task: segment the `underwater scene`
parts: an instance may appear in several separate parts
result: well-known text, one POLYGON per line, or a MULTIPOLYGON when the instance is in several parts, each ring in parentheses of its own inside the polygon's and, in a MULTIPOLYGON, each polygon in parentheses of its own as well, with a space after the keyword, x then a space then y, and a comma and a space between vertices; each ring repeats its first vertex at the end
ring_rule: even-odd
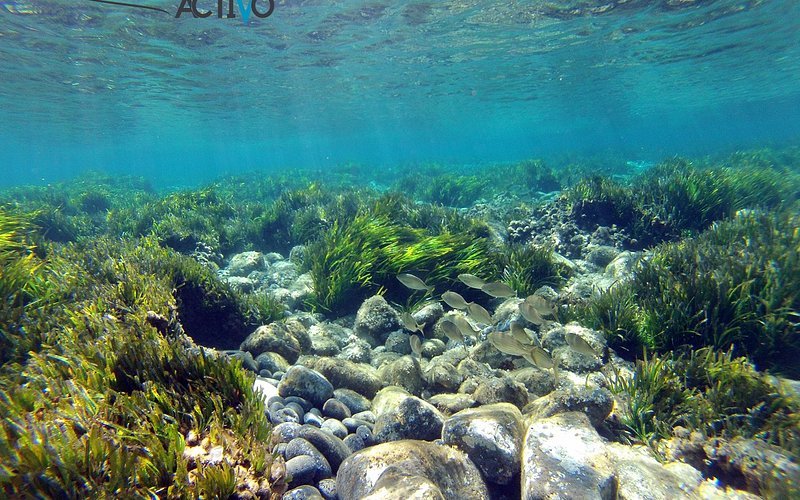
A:
POLYGON ((800 2, 793 0, 533 0, 526 2, 338 0, 0 0, 0 498, 339 499, 800 499, 800 2))

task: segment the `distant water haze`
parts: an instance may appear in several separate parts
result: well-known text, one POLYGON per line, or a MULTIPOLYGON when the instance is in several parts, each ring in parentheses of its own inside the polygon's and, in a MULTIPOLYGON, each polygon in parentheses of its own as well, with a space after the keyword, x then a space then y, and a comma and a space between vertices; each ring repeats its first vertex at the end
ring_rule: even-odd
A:
MULTIPOLYGON (((346 163, 391 166, 429 162, 480 165, 537 157, 558 159, 571 155, 609 154, 654 162, 668 156, 715 154, 742 148, 797 143, 800 136, 800 3, 787 0, 764 2, 705 1, 666 9, 667 3, 641 2, 603 12, 599 2, 579 1, 561 10, 555 2, 452 2, 387 4, 374 2, 277 2, 274 14, 264 20, 195 19, 87 2, 29 0, 25 2, 0 2, 0 37, 0 164, 5 169, 0 185, 55 182, 89 169, 143 175, 163 185, 195 185, 229 173, 302 167, 322 170, 346 163)), ((149 4, 174 9, 170 2, 153 0, 149 4)))

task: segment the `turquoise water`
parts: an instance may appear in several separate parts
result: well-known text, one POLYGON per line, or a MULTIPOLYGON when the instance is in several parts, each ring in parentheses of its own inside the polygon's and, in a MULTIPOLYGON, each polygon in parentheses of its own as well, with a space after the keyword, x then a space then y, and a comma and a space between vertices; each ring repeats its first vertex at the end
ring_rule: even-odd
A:
MULTIPOLYGON (((676 154, 704 154, 755 146, 788 144, 800 137, 800 1, 585 0, 513 2, 445 1, 277 1, 272 15, 265 19, 175 17, 178 0, 131 0, 138 4, 162 8, 169 13, 78 0, 8 0, 0 2, 0 157, 3 184, 53 182, 88 169, 140 174, 165 184, 194 185, 226 173, 256 169, 325 168, 352 162, 378 167, 430 162, 473 165, 538 157, 613 153, 637 161, 652 161, 676 154)), ((199 0, 197 6, 214 7, 215 1, 199 0)))

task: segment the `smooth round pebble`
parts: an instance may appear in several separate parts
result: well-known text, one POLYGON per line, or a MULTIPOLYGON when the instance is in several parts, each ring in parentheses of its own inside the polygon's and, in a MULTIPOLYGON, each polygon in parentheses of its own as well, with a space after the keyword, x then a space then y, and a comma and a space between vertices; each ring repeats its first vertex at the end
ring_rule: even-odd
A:
POLYGON ((323 479, 316 485, 320 493, 325 500, 338 500, 338 496, 336 488, 336 480, 332 478, 330 479, 323 479))
POLYGON ((315 426, 316 427, 321 427, 323 423, 324 419, 321 417, 311 412, 309 412, 304 415, 303 419, 303 423, 315 426))
POLYGON ((298 417, 304 415, 308 410, 303 408, 301 405, 296 402, 287 402, 286 404, 286 408, 288 409, 292 409, 298 416, 298 417))
POLYGON ((299 436, 301 426, 300 424, 292 422, 286 422, 274 426, 272 432, 273 439, 279 442, 286 443, 299 436))
POLYGON ((258 372, 258 373, 260 377, 267 378, 272 378, 272 372, 268 371, 270 370, 263 369, 258 372))
POLYGON ((282 403, 280 404, 285 405, 285 401, 284 398, 278 395, 274 395, 267 400, 267 406, 269 407, 273 404, 277 402, 282 403))
POLYGON ((359 437, 365 444, 365 446, 370 446, 374 444, 374 439, 372 430, 368 427, 364 425, 357 427, 355 435, 359 437))
POLYGON ((273 452, 285 458, 286 458, 286 453, 287 443, 278 443, 273 447, 273 452))
POLYGON ((285 456, 286 460, 290 460, 296 457, 304 455, 308 456, 314 459, 316 464, 316 472, 314 478, 315 482, 332 476, 332 470, 326 458, 309 442, 302 438, 295 438, 286 445, 285 456))
POLYGON ((323 497, 317 488, 309 485, 304 485, 290 490, 283 494, 282 500, 323 500, 323 497))
POLYGON ((347 418, 341 421, 350 432, 354 432, 360 426, 364 425, 372 429, 373 424, 365 420, 358 419, 352 418, 347 418))
POLYGON ((273 378, 278 379, 276 380, 281 380, 285 374, 285 372, 281 371, 277 371, 273 373, 273 378))
POLYGON ((286 471, 291 480, 289 486, 309 485, 314 483, 314 478, 317 474, 318 470, 318 465, 316 460, 312 457, 308 455, 300 455, 286 461, 285 465, 286 471))
POLYGON ((363 411, 352 415, 352 418, 357 419, 363 420, 373 424, 375 423, 377 418, 375 414, 371 411, 363 411))
POLYGON ((300 418, 298 414, 291 408, 283 408, 277 411, 269 413, 269 419, 273 424, 277 424, 289 422, 300 423, 300 418))
POLYGON ((353 390, 344 388, 334 390, 334 397, 339 401, 346 405, 350 409, 351 413, 356 413, 369 410, 371 409, 371 401, 364 396, 353 390))
POLYGON ((348 434, 348 429, 339 420, 331 418, 326 420, 322 424, 321 429, 329 432, 340 439, 344 439, 348 434))
POLYGON ((354 453, 366 447, 364 440, 360 438, 357 434, 351 434, 346 436, 343 440, 344 444, 347 445, 350 450, 354 453))
POLYGON ((336 472, 341 464, 350 454, 349 448, 344 444, 342 440, 330 433, 309 425, 305 425, 300 427, 297 437, 301 437, 307 440, 319 450, 325 457, 331 466, 334 473, 336 472))
POLYGON ((289 396, 284 398, 287 407, 289 403, 294 403, 298 404, 302 408, 303 412, 307 412, 312 410, 313 404, 309 401, 304 398, 297 396, 289 396))
POLYGON ((350 417, 352 414, 351 410, 343 403, 333 398, 331 398, 325 402, 322 409, 323 415, 340 420, 350 417))
POLYGON ((309 413, 311 413, 317 416, 322 417, 323 415, 319 408, 314 407, 309 410, 309 413))

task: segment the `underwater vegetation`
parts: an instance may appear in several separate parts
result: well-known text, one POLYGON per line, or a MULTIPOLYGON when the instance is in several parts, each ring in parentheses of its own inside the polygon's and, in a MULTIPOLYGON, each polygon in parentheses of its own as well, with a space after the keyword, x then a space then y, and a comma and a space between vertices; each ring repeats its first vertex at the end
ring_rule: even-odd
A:
POLYGON ((748 162, 722 167, 698 168, 686 160, 674 159, 660 164, 635 177, 630 183, 622 183, 607 177, 595 176, 582 179, 566 191, 565 197, 571 203, 573 215, 579 224, 586 226, 613 225, 626 229, 636 243, 636 247, 642 248, 694 234, 707 228, 712 222, 732 216, 736 211, 745 208, 761 208, 768 209, 787 205, 796 200, 800 191, 800 176, 784 168, 771 167, 754 167, 748 162))
POLYGON ((412 273, 421 277, 432 287, 446 287, 455 282, 458 274, 467 273, 494 276, 497 272, 491 253, 490 240, 481 236, 486 228, 476 223, 474 231, 454 232, 445 231, 436 232, 426 228, 414 227, 409 224, 416 213, 398 209, 398 204, 408 203, 397 196, 389 195, 378 200, 369 208, 363 210, 351 221, 335 221, 319 240, 309 245, 306 251, 305 265, 311 271, 315 293, 311 307, 317 310, 343 312, 353 310, 367 295, 382 291, 390 298, 399 300, 407 295, 395 278, 399 273, 412 273))
POLYGON ((799 374, 800 338, 798 331, 800 317, 800 221, 795 213, 787 211, 772 213, 760 211, 743 211, 731 220, 717 223, 697 237, 657 247, 650 257, 642 260, 629 280, 619 283, 593 300, 580 314, 584 322, 605 332, 612 346, 633 355, 645 348, 652 352, 663 352, 685 348, 701 348, 707 346, 724 351, 732 347, 735 355, 749 357, 760 370, 771 369, 796 378, 799 374))
POLYGON ((525 296, 532 295, 536 290, 545 285, 557 287, 569 276, 570 270, 566 265, 557 262, 552 249, 546 246, 515 244, 510 244, 502 249, 500 256, 500 264, 502 271, 502 280, 517 292, 518 296, 525 296))
POLYGON ((782 449, 795 459, 800 455, 800 401, 795 394, 776 384, 772 378, 762 372, 757 372, 746 358, 733 356, 732 351, 720 352, 710 348, 703 348, 682 354, 646 355, 637 361, 632 376, 617 375, 610 385, 611 391, 626 398, 620 413, 619 434, 625 441, 645 444, 659 451, 658 440, 671 437, 674 427, 679 426, 698 431, 707 437, 742 438, 755 438, 782 449))
POLYGON ((267 443, 270 429, 261 400, 253 395, 252 378, 237 362, 206 354, 183 335, 170 276, 157 272, 142 254, 163 251, 153 240, 121 243, 101 242, 96 247, 80 248, 74 244, 46 249, 46 259, 33 258, 23 236, 29 220, 0 211, 2 263, 23 274, 3 274, 0 281, 7 293, 1 316, 4 347, 0 375, 0 417, 5 422, 0 437, 0 491, 7 496, 35 495, 53 498, 166 496, 177 498, 213 497, 243 481, 251 479, 268 491, 272 455, 267 443), (183 455, 189 431, 225 450, 222 463, 190 463, 183 455), (29 342, 37 335, 40 342, 29 342))

